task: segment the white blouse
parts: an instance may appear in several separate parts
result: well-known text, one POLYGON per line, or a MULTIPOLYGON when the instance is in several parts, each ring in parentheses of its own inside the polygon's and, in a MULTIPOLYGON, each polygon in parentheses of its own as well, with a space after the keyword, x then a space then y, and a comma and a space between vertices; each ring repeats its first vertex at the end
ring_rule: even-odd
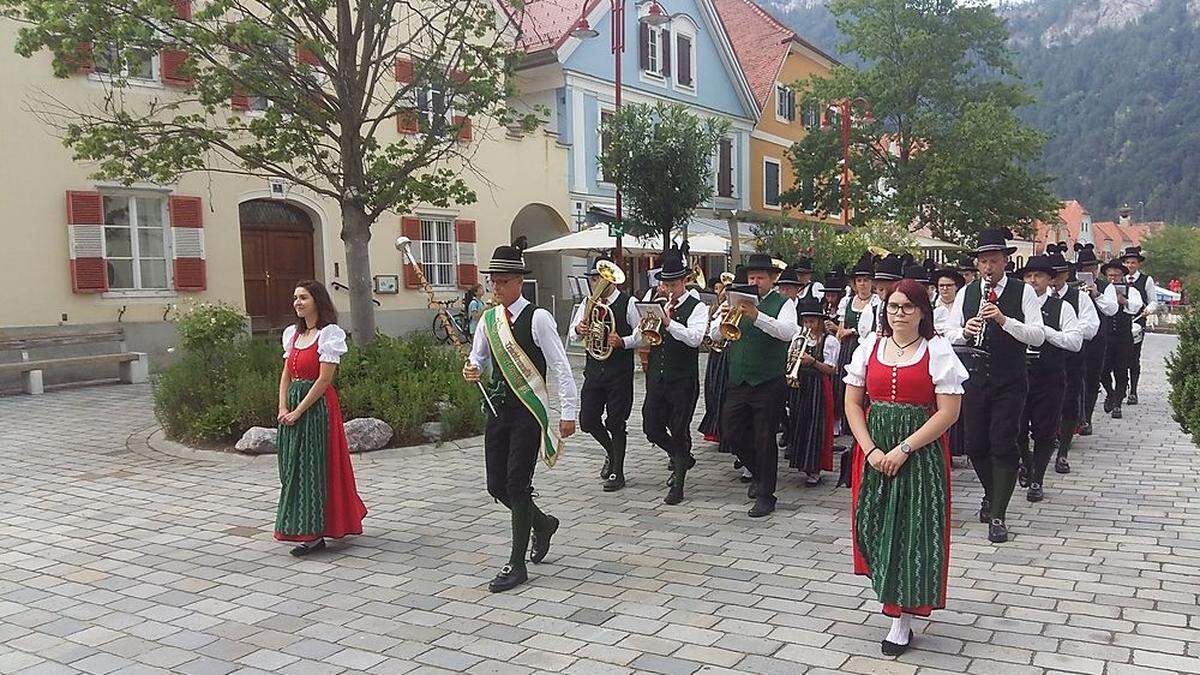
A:
MULTIPOLYGON (((920 361, 927 349, 929 353, 929 373, 934 384, 936 394, 959 395, 964 394, 963 383, 968 379, 969 374, 956 355, 949 340, 936 335, 932 340, 923 340, 912 357, 896 366, 903 367, 910 366, 920 361)), ((879 359, 885 342, 875 333, 870 333, 862 339, 846 369, 845 384, 864 388, 870 354, 875 350, 879 359)))
MULTIPOLYGON (((346 334, 337 324, 330 324, 319 330, 317 338, 317 346, 319 362, 336 364, 340 363, 341 356, 347 352, 346 334)), ((291 352, 293 341, 297 331, 295 325, 290 325, 285 328, 282 337, 282 342, 285 360, 289 357, 291 352)))

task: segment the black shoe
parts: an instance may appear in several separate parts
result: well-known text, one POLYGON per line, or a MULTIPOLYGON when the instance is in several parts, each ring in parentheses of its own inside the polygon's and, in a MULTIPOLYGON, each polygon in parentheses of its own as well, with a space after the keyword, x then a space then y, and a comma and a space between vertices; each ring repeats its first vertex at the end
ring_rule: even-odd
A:
POLYGON ((1022 488, 1026 488, 1030 485, 1028 468, 1025 463, 1021 461, 1018 468, 1018 483, 1022 488))
POLYGON ((626 481, 624 475, 615 474, 610 474, 603 484, 603 490, 606 492, 612 492, 620 490, 626 486, 626 481))
POLYGON ((767 516, 775 510, 776 504, 775 499, 763 497, 756 500, 755 504, 748 512, 749 517, 754 518, 759 518, 767 516))
POLYGON ((979 512, 979 521, 985 524, 990 523, 991 519, 990 514, 990 501, 986 498, 981 501, 981 506, 979 512))
POLYGON ((751 482, 749 483, 747 491, 747 497, 750 499, 756 499, 758 494, 758 487, 757 482, 751 482))
POLYGON ((907 652, 913 643, 914 635, 910 628, 908 638, 908 642, 904 644, 895 643, 885 639, 881 641, 881 651, 884 656, 899 656, 907 652))
POLYGON ((988 536, 989 541, 996 543, 1005 543, 1008 539, 1008 531, 1003 520, 997 519, 992 519, 989 525, 988 536))
POLYGON ((1103 405, 1103 410, 1107 413, 1111 413, 1115 407, 1115 403, 1111 394, 1105 397, 1103 405))
POLYGON ((1037 483, 1032 483, 1029 487, 1026 497, 1028 502, 1041 502, 1044 498, 1044 491, 1041 485, 1037 483))
POLYGON ((510 590, 524 583, 528 580, 527 570, 523 567, 515 570, 511 565, 505 565, 493 580, 489 583, 488 588, 490 592, 495 593, 510 590))
POLYGON ((606 456, 606 458, 600 471, 599 476, 601 480, 605 480, 612 474, 611 467, 611 457, 606 456))
POLYGON ((664 504, 671 505, 677 505, 683 501, 683 489, 676 490, 673 486, 672 488, 664 498, 663 500, 664 504))
POLYGON ((1123 415, 1122 416, 1122 411, 1120 405, 1116 405, 1112 410, 1111 415, 1112 419, 1122 419, 1123 415))
POLYGON ((326 548, 326 544, 323 537, 313 541, 304 543, 291 549, 290 554, 296 557, 303 557, 315 552, 320 551, 326 548))
POLYGON ((739 482, 744 483, 750 483, 754 480, 752 475, 748 475, 742 474, 744 475, 739 476, 739 482))
POLYGON ((819 486, 822 482, 822 478, 819 474, 814 476, 806 476, 804 483, 806 487, 814 487, 819 486))
POLYGON ((1093 429, 1091 421, 1086 421, 1080 425, 1078 429, 1078 436, 1089 436, 1093 434, 1093 429))
POLYGON ((1061 474, 1068 474, 1071 472, 1070 465, 1066 457, 1061 455, 1056 458, 1055 465, 1055 472, 1061 474))
POLYGON ((556 518, 552 516, 547 516, 550 523, 549 527, 541 531, 534 529, 531 533, 531 543, 530 560, 534 563, 541 563, 545 558, 550 548, 551 539, 559 527, 560 521, 556 518))
POLYGON ((1138 396, 1136 392, 1129 394, 1126 401, 1126 405, 1138 405, 1138 396))

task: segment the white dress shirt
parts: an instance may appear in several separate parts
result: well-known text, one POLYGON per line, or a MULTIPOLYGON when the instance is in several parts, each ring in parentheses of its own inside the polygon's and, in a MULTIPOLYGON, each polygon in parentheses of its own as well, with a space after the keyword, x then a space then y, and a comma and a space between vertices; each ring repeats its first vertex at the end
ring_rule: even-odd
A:
MULTIPOLYGON (((560 419, 564 421, 572 421, 576 420, 579 403, 578 393, 570 364, 553 316, 545 309, 538 307, 534 311, 531 321, 532 336, 535 344, 541 349, 546 360, 548 373, 552 373, 557 382, 561 408, 560 419)), ((486 336, 484 324, 481 320, 474 333, 472 349, 469 360, 479 371, 481 375, 487 371, 491 360, 490 347, 486 336)), ((507 308, 511 317, 515 318, 531 304, 522 296, 507 308)))
MULTIPOLYGON (((1151 314, 1157 311, 1158 306, 1157 297, 1157 290, 1155 282, 1153 278, 1146 275, 1146 300, 1144 309, 1147 314, 1151 314)), ((1128 280, 1131 285, 1143 276, 1140 271, 1128 276, 1128 280)))
MULTIPOLYGON (((1039 346, 1045 342, 1045 336, 1041 314, 1041 302, 1031 286, 1023 283, 1022 307, 1024 322, 1008 316, 1001 329, 1020 342, 1030 346, 1039 346)), ((964 335, 963 329, 966 321, 963 314, 963 307, 968 284, 958 291, 951 313, 951 319, 947 326, 947 336, 953 344, 965 344, 969 341, 964 335)), ((993 287, 997 297, 1001 296, 1010 280, 1006 274, 993 287)), ((987 301, 987 297, 980 297, 981 304, 987 301)))
MULTIPOLYGON (((789 343, 799 330, 796 311, 796 305, 794 300, 785 300, 777 317, 772 318, 764 312, 760 311, 753 325, 776 339, 789 343)), ((720 339, 720 321, 714 321, 710 329, 710 337, 714 340, 720 339)), ((772 289, 768 294, 760 299, 760 303, 771 295, 778 292, 772 289)))
MULTIPOLYGON (((1069 352, 1079 352, 1082 347, 1084 337, 1074 308, 1069 303, 1064 301, 1060 306, 1059 326, 1057 330, 1043 324, 1043 329, 1045 337, 1045 342, 1053 346, 1069 352)), ((1051 293, 1048 289, 1045 294, 1037 296, 1040 316, 1040 309, 1045 303, 1051 293)))
MULTIPOLYGON (((1092 298, 1098 312, 1108 317, 1114 316, 1117 312, 1119 308, 1115 287, 1110 282, 1102 293, 1098 293, 1096 297, 1092 298)), ((1085 293, 1090 297, 1090 293, 1085 293)))
POLYGON ((940 336, 946 336, 951 319, 953 305, 943 303, 939 296, 935 301, 933 307, 933 320, 935 333, 940 336))
MULTIPOLYGON (((840 356, 841 342, 832 336, 826 336, 824 344, 822 356, 823 362, 827 365, 836 367, 840 356)), ((832 375, 837 376, 836 372, 832 375)))
POLYGON ((860 340, 869 334, 875 333, 878 329, 878 312, 882 301, 878 295, 872 294, 868 305, 861 310, 857 330, 860 340))
MULTIPOLYGON (((626 319, 632 329, 632 333, 628 336, 622 336, 625 349, 633 349, 640 343, 640 316, 636 307, 635 299, 631 296, 627 304, 626 319)), ((583 314, 587 305, 586 301, 577 305, 569 326, 568 339, 574 343, 582 340, 576 329, 584 318, 583 314)), ((616 287, 611 287, 604 300, 612 303, 619 291, 616 287)))
MULTIPOLYGON (((1131 286, 1127 285, 1126 295, 1128 302, 1124 308, 1124 312, 1131 315, 1136 316, 1140 313, 1143 307, 1143 302, 1140 294, 1131 286)), ((1114 287, 1113 291, 1116 292, 1114 287)))
MULTIPOLYGON (((706 325, 708 321, 708 306, 702 302, 698 302, 687 317, 674 316, 673 310, 671 320, 666 326, 666 331, 677 340, 693 348, 699 347, 703 339, 706 325)), ((671 304, 666 309, 671 310, 671 304)))
MULTIPOLYGON (((1100 321, 1095 304, 1086 292, 1079 291, 1079 308, 1077 315, 1080 331, 1085 341, 1091 341, 1099 331, 1100 321)), ((1064 296, 1069 287, 1064 284, 1060 289, 1050 289, 1055 296, 1065 300, 1064 296)))

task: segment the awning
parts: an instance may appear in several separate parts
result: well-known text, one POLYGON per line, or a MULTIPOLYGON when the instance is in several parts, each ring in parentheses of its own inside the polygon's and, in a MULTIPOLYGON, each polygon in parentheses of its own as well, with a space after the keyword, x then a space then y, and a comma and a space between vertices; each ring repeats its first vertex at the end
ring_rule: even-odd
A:
MULTIPOLYGON (((616 240, 608 235, 607 225, 596 225, 537 245, 527 249, 525 253, 553 253, 586 256, 601 251, 607 251, 616 247, 616 240)), ((691 255, 727 255, 731 246, 729 238, 707 232, 688 237, 689 247, 691 255)), ((662 241, 656 237, 638 238, 626 235, 622 240, 623 251, 627 255, 639 256, 661 254, 662 241)), ((749 242, 743 242, 743 250, 749 250, 749 242)))

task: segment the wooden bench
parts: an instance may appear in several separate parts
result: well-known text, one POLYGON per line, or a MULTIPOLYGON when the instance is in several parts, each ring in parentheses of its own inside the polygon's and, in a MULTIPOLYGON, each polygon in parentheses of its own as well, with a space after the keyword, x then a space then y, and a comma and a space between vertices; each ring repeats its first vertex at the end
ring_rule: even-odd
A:
POLYGON ((0 352, 20 352, 21 361, 0 363, 0 375, 21 374, 24 393, 35 395, 43 393, 43 371, 52 368, 79 367, 117 363, 120 380, 125 383, 145 383, 148 379, 148 356, 144 353, 126 351, 124 329, 107 327, 73 326, 14 334, 0 330, 0 352), (117 343, 118 351, 111 353, 77 356, 43 357, 30 357, 30 351, 109 343, 117 343))

